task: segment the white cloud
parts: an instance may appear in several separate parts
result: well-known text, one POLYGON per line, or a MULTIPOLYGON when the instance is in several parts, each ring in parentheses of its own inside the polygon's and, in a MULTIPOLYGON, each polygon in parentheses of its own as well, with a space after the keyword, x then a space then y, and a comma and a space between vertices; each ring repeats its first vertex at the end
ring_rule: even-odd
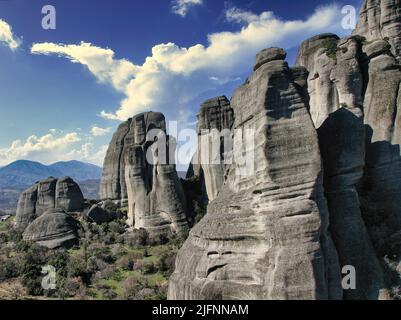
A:
POLYGON ((73 144, 82 140, 75 131, 61 136, 50 133, 44 135, 40 137, 33 135, 27 138, 26 141, 17 140, 13 141, 9 147, 3 148, 0 149, 0 165, 5 165, 13 161, 20 159, 30 159, 39 161, 40 160, 53 157, 57 158, 61 154, 69 147, 73 144))
POLYGON ((92 125, 91 132, 94 137, 98 137, 103 136, 110 132, 112 128, 110 127, 106 128, 102 128, 97 126, 93 126, 92 125))
POLYGON ((240 23, 248 23, 248 24, 259 20, 263 18, 262 15, 266 15, 265 19, 266 18, 270 18, 268 17, 272 14, 269 12, 264 12, 260 17, 257 15, 251 12, 247 11, 245 11, 236 7, 232 7, 228 9, 227 9, 225 13, 225 14, 227 21, 231 22, 240 23))
POLYGON ((124 59, 115 59, 113 50, 100 48, 87 43, 82 43, 78 45, 70 45, 47 43, 33 45, 32 52, 39 54, 56 54, 66 57, 72 61, 86 65, 93 75, 100 81, 109 83, 127 95, 116 112, 102 111, 101 116, 108 119, 118 120, 124 120, 140 112, 152 110, 164 112, 169 119, 173 120, 178 118, 182 110, 188 109, 191 101, 208 91, 250 72, 257 52, 266 47, 277 46, 287 49, 298 46, 302 40, 322 32, 333 32, 342 35, 346 32, 341 27, 341 10, 336 4, 318 8, 308 19, 286 21, 278 18, 271 12, 264 12, 258 15, 232 8, 227 10, 226 15, 235 21, 242 21, 246 24, 238 32, 222 32, 208 35, 208 45, 197 44, 187 48, 180 47, 173 43, 166 43, 157 45, 152 48, 152 55, 147 57, 143 65, 136 65, 124 59))
POLYGON ((108 147, 108 145, 103 145, 96 149, 93 143, 89 142, 85 142, 79 149, 74 149, 69 152, 64 156, 66 160, 74 160, 78 159, 85 162, 91 163, 97 165, 102 166, 108 147))
POLYGON ((173 13, 181 16, 181 17, 185 17, 187 14, 191 6, 192 7, 197 5, 201 5, 203 4, 203 0, 173 0, 172 5, 172 11, 173 13))
POLYGON ((4 20, 0 19, 0 43, 3 42, 12 50, 16 50, 20 45, 22 41, 17 37, 13 34, 11 26, 6 22, 4 20))
POLYGON ((75 132, 71 132, 63 134, 61 130, 51 130, 52 132, 39 137, 35 135, 28 137, 25 141, 17 140, 13 141, 8 147, 0 148, 0 166, 6 165, 16 160, 27 159, 47 164, 59 161, 78 160, 92 163, 102 165, 105 154, 107 149, 107 145, 103 145, 96 149, 93 143, 85 141, 79 133, 75 132))
POLYGON ((47 43, 32 44, 31 53, 48 55, 55 54, 69 59, 74 63, 79 63, 86 66, 89 70, 100 82, 107 83, 111 83, 117 90, 124 91, 128 81, 135 76, 135 74, 138 68, 128 60, 114 58, 114 52, 110 49, 106 49, 94 46, 89 43, 82 42, 78 45, 71 45, 47 43))

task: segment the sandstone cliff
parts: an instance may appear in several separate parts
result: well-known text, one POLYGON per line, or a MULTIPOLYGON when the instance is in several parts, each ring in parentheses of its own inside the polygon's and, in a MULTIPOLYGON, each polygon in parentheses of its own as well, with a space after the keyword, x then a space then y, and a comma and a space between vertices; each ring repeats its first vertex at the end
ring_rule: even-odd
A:
MULTIPOLYGON (((360 19, 353 35, 342 39, 333 34, 322 34, 307 40, 300 47, 296 66, 290 70, 283 60, 286 52, 277 48, 267 49, 258 54, 253 75, 235 93, 231 102, 235 115, 234 129, 254 128, 257 133, 255 148, 255 173, 245 177, 237 174, 238 164, 230 166, 218 193, 208 207, 207 214, 193 230, 177 257, 176 270, 170 281, 169 299, 233 298, 238 299, 390 299, 398 294, 401 286, 401 150, 400 86, 401 82, 399 58, 401 51, 401 1, 367 0, 362 7, 360 19), (352 290, 341 290, 341 268, 352 265, 356 271, 356 287, 352 290)), ((221 184, 218 177, 215 182, 221 184)))
POLYGON ((137 229, 143 228, 148 231, 151 236, 165 236, 169 237, 173 234, 179 233, 187 225, 185 197, 176 170, 174 157, 175 149, 175 140, 171 137, 167 136, 165 118, 161 113, 148 112, 137 115, 120 125, 110 144, 104 161, 103 174, 101 185, 101 199, 113 200, 120 205, 128 207, 128 224, 137 229))
MULTIPOLYGON (((255 171, 252 175, 241 175, 236 161, 229 169, 228 177, 215 200, 210 203, 207 214, 194 228, 177 257, 176 270, 170 280, 169 299, 315 299, 342 298, 337 254, 327 231, 328 223, 328 213, 322 186, 322 172, 317 134, 291 70, 283 59, 286 55, 282 50, 270 49, 262 52, 258 57, 255 71, 244 85, 237 89, 232 100, 232 106, 235 111, 234 129, 255 129, 254 163, 255 171)), ((250 146, 245 144, 236 152, 241 153, 250 146)))

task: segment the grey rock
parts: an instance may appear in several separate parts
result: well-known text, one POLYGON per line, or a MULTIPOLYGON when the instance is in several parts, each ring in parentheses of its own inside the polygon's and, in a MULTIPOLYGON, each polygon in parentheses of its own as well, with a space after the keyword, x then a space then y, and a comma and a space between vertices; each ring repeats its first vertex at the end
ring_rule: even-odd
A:
POLYGON ((109 211, 95 204, 88 210, 88 211, 85 216, 89 221, 94 222, 98 224, 101 224, 109 222, 115 219, 116 217, 116 213, 112 212, 109 211))
POLYGON ((190 169, 195 169, 196 175, 200 176, 200 183, 205 186, 208 201, 214 200, 223 184, 226 171, 228 167, 224 160, 231 156, 232 148, 231 131, 234 121, 234 112, 230 105, 229 101, 224 95, 207 100, 201 105, 198 117, 198 149, 195 155, 192 163, 190 169))
POLYGON ((58 179, 56 184, 55 197, 55 207, 63 209, 67 212, 71 212, 83 209, 84 202, 84 198, 81 190, 77 183, 73 181, 70 177, 65 177, 58 179))
POLYGON ((324 34, 307 40, 300 47, 297 60, 297 65, 305 67, 309 72, 307 84, 309 96, 310 113, 317 129, 327 119, 328 115, 334 112, 343 106, 355 111, 360 110, 358 116, 362 116, 362 102, 363 72, 360 68, 359 64, 361 44, 353 37, 346 38, 340 40, 336 35, 328 34, 324 34))
POLYGON ((360 12, 360 18, 356 27, 354 34, 360 35, 365 37, 367 41, 370 41, 380 39, 388 39, 391 45, 391 50, 394 55, 399 56, 401 52, 401 0, 365 0, 360 12))
POLYGON ((29 224, 31 222, 35 219, 36 215, 36 206, 38 195, 38 184, 35 184, 21 194, 19 199, 16 213, 15 224, 16 228, 20 230, 24 230, 29 224))
POLYGON ((36 205, 36 215, 39 216, 43 214, 46 211, 52 208, 55 208, 55 191, 56 187, 57 179, 53 178, 54 177, 50 177, 46 179, 39 182, 38 187, 38 199, 36 205))
POLYGON ((379 56, 383 54, 391 55, 391 46, 387 41, 383 40, 376 40, 363 46, 363 51, 368 59, 371 59, 375 57, 379 56))
POLYGON ((186 225, 186 211, 185 197, 176 170, 174 159, 170 159, 175 149, 175 142, 166 135, 166 129, 165 118, 163 114, 154 112, 147 112, 136 115, 121 125, 113 137, 106 155, 103 176, 101 184, 101 199, 106 200, 112 200, 122 207, 128 207, 128 224, 136 229, 143 228, 147 230, 151 237, 168 236, 181 232, 186 225), (152 154, 151 159, 147 159, 147 153, 152 154))
POLYGON ((263 50, 257 54, 256 58, 256 62, 254 66, 254 72, 264 64, 274 60, 283 60, 285 59, 287 54, 282 48, 278 48, 274 47, 275 48, 268 48, 263 50))
MULTIPOLYGON (((360 192, 363 216, 366 223, 378 256, 386 267, 387 272, 394 276, 387 275, 392 279, 400 278, 401 271, 401 246, 394 245, 401 242, 401 154, 400 150, 401 138, 401 92, 400 88, 401 80, 401 67, 394 57, 384 54, 371 58, 368 64, 368 76, 369 80, 364 98, 364 109, 365 113, 364 122, 367 129, 366 146, 366 164, 363 184, 360 192)), ((400 287, 401 281, 392 282, 391 286, 400 287)))
POLYGON ((65 177, 58 180, 52 177, 50 177, 37 183, 22 193, 19 199, 16 216, 16 228, 24 231, 32 221, 43 214, 47 211, 56 208, 67 212, 80 211, 84 208, 84 199, 81 191, 78 185, 70 177, 65 177))
POLYGON ((338 107, 338 96, 336 88, 334 84, 331 80, 331 74, 336 64, 336 60, 327 55, 329 45, 336 47, 339 40, 338 36, 331 34, 321 34, 323 35, 316 36, 303 42, 299 50, 296 65, 299 66, 305 67, 309 72, 307 83, 309 98, 309 107, 311 115, 316 127, 320 126, 331 112, 335 111, 338 107))
POLYGON ((43 214, 32 222, 26 229, 23 234, 23 239, 26 241, 32 241, 51 249, 62 247, 69 247, 75 243, 76 243, 78 238, 77 233, 79 225, 75 219, 68 215, 63 210, 57 209, 51 209, 43 214))
POLYGON ((175 271, 170 279, 168 299, 337 299, 342 297, 338 259, 334 246, 327 231, 329 217, 323 193, 320 156, 317 135, 312 121, 286 62, 275 60, 264 64, 252 74, 247 83, 237 89, 232 100, 232 105, 235 112, 235 128, 255 128, 258 139, 254 149, 255 161, 255 173, 244 177, 237 174, 240 166, 235 162, 230 168, 224 185, 215 199, 209 205, 207 214, 191 231, 189 237, 178 253, 175 271))
POLYGON ((122 123, 114 134, 110 143, 104 160, 102 176, 100 190, 100 198, 103 200, 114 200, 118 201, 121 200, 121 185, 120 181, 122 173, 121 160, 122 155, 122 151, 124 147, 124 141, 125 137, 128 133, 130 128, 130 120, 122 123))
POLYGON ((344 290, 344 300, 375 300, 383 297, 386 293, 383 273, 361 214, 359 198, 356 186, 361 182, 363 174, 363 168, 365 164, 365 128, 359 111, 355 114, 347 108, 342 108, 329 115, 318 131, 320 146, 324 168, 324 186, 330 214, 330 229, 339 257, 341 267, 348 266, 354 266, 356 273, 356 290, 344 290))
MULTIPOLYGON (((181 232, 187 225, 186 216, 185 197, 174 164, 164 164, 158 161, 156 153, 158 148, 157 143, 149 144, 144 143, 133 146, 127 150, 125 164, 125 173, 128 196, 128 224, 135 227, 135 229, 145 229, 151 238, 156 238, 162 236, 169 238, 173 235, 181 232), (150 164, 146 159, 147 152, 151 152, 154 156, 154 163, 150 164)), ((168 154, 171 148, 175 148, 172 142, 172 138, 168 137, 166 148, 168 154)))

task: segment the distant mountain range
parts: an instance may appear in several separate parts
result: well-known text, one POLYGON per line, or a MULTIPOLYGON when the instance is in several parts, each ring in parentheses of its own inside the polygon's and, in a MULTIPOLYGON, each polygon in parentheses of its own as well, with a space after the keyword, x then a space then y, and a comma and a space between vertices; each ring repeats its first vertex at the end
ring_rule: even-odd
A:
POLYGON ((99 166, 78 161, 59 162, 49 165, 45 165, 38 162, 23 160, 18 160, 4 167, 0 168, 0 187, 8 187, 29 186, 42 179, 52 176, 56 178, 66 176, 68 176, 78 182, 88 180, 98 180, 101 178, 102 170, 99 166))

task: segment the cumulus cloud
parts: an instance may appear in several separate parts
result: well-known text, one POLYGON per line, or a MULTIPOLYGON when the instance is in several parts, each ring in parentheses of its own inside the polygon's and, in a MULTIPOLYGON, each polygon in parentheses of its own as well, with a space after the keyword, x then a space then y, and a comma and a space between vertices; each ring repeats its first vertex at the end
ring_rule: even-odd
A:
POLYGON ((61 57, 65 57, 69 59, 74 63, 79 63, 87 67, 92 74, 101 82, 106 83, 111 83, 118 91, 124 91, 129 80, 134 77, 138 69, 139 68, 126 59, 115 59, 113 50, 106 48, 106 49, 94 46, 90 43, 81 42, 79 45, 71 45, 48 43, 42 43, 34 44, 31 48, 31 53, 48 55, 55 54, 61 57))
POLYGON ((59 130, 51 129, 48 133, 42 136, 30 135, 25 141, 19 140, 13 141, 8 147, 0 148, 0 166, 6 165, 14 161, 22 159, 28 159, 41 162, 47 164, 58 161, 79 160, 101 165, 107 149, 107 145, 96 148, 93 143, 86 141, 79 133, 75 132, 63 133, 59 130))
POLYGON ((82 144, 80 148, 74 149, 64 155, 65 160, 73 160, 78 159, 85 162, 91 163, 97 165, 102 166, 108 147, 108 145, 103 145, 98 148, 96 148, 94 144, 90 142, 87 142, 82 144))
POLYGON ((258 15, 232 8, 228 9, 226 13, 226 18, 232 21, 245 23, 238 32, 221 32, 208 35, 208 45, 196 44, 188 48, 181 47, 173 43, 165 43, 157 45, 152 48, 152 55, 147 57, 142 65, 136 65, 124 59, 115 59, 113 50, 100 48, 88 43, 82 43, 78 45, 70 45, 47 43, 33 45, 32 52, 39 54, 54 54, 66 57, 73 62, 78 62, 88 67, 89 71, 100 81, 109 83, 126 95, 116 112, 108 110, 101 113, 104 118, 124 120, 139 112, 151 110, 164 112, 170 119, 177 119, 182 109, 188 109, 192 101, 204 93, 232 80, 250 72, 256 53, 262 49, 271 46, 278 46, 287 49, 297 46, 303 40, 320 32, 333 32, 342 35, 346 32, 341 27, 341 10, 336 4, 318 8, 308 19, 286 21, 275 16, 273 12, 264 12, 258 15))
POLYGON ((225 14, 226 20, 230 22, 241 23, 250 23, 263 19, 262 15, 266 15, 266 18, 270 18, 269 17, 271 13, 269 12, 264 12, 260 17, 257 15, 251 12, 247 11, 245 11, 236 7, 231 7, 226 10, 225 14))
POLYGON ((13 141, 9 147, 3 148, 0 149, 0 165, 5 165, 13 161, 20 159, 24 159, 41 160, 46 157, 51 158, 56 155, 62 154, 68 147, 77 142, 81 141, 81 139, 76 132, 67 133, 64 135, 56 135, 51 132, 40 137, 33 135, 29 136, 25 141, 17 140, 13 141))
POLYGON ((110 132, 112 128, 110 127, 106 128, 102 128, 97 126, 92 126, 91 131, 91 132, 94 137, 98 137, 103 136, 110 132))
POLYGON ((187 14, 190 8, 197 5, 201 5, 203 2, 203 0, 174 0, 172 3, 172 11, 173 13, 181 16, 181 17, 185 17, 187 14))
POLYGON ((11 27, 8 23, 1 19, 0 20, 0 43, 4 43, 12 50, 16 50, 20 45, 22 41, 17 37, 14 35, 11 27))

